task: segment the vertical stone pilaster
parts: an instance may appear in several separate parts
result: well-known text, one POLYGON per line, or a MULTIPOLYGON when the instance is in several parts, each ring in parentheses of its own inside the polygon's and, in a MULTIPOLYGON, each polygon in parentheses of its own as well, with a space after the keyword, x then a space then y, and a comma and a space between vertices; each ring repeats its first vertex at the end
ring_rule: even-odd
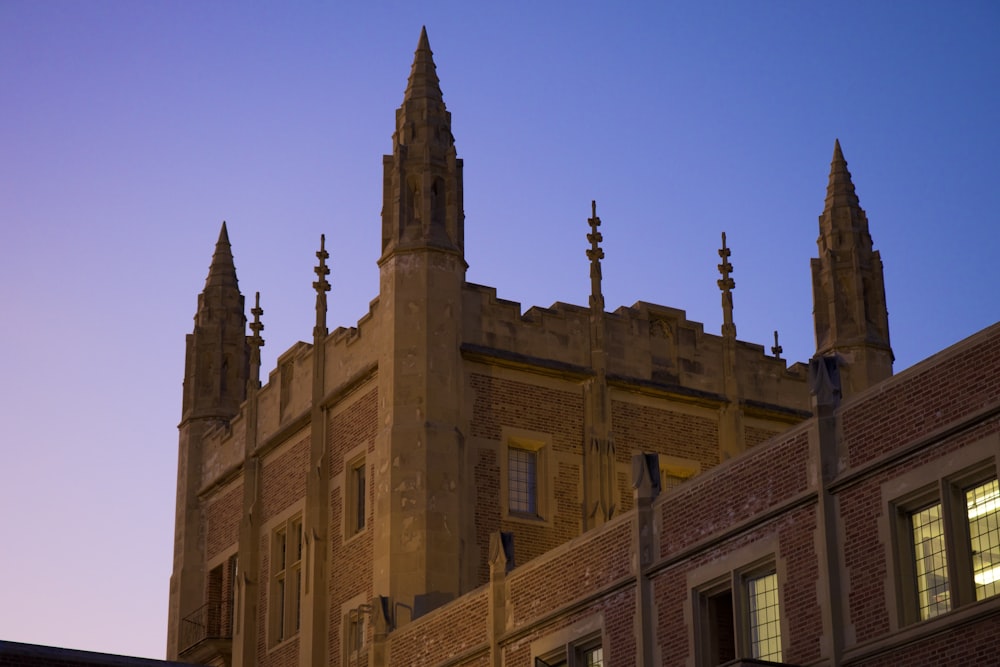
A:
POLYGON ((724 393, 728 403, 722 407, 720 415, 720 459, 726 460, 737 455, 745 450, 745 437, 743 417, 742 397, 737 374, 736 335, 732 291, 735 287, 735 282, 731 275, 733 267, 729 259, 731 251, 726 244, 726 233, 722 232, 722 246, 718 253, 722 261, 718 266, 722 278, 716 281, 722 293, 723 324, 722 329, 722 344, 723 358, 722 362, 724 393))
POLYGON ((513 533, 495 532, 490 535, 489 555, 490 579, 488 625, 491 667, 503 667, 503 653, 499 640, 506 632, 510 621, 506 575, 515 566, 513 537, 513 533))
POLYGON ((391 601, 385 596, 375 596, 372 601, 372 610, 371 614, 373 635, 372 643, 369 649, 369 667, 389 667, 389 653, 388 640, 392 625, 391 601))
POLYGON ((835 496, 827 490, 828 486, 847 465, 847 455, 841 435, 838 409, 841 398, 841 381, 837 357, 833 355, 825 357, 815 356, 810 362, 810 385, 816 427, 810 434, 813 461, 821 468, 817 476, 819 486, 817 516, 819 524, 817 537, 821 578, 819 594, 822 598, 823 620, 823 633, 826 639, 822 646, 827 654, 831 667, 841 665, 845 641, 845 629, 849 623, 843 603, 843 577, 838 536, 838 512, 835 496))
POLYGON ((322 406, 325 390, 325 341, 328 331, 326 323, 327 309, 326 293, 331 289, 327 277, 330 271, 326 264, 329 254, 325 248, 325 236, 321 235, 321 248, 316 254, 319 261, 315 271, 317 279, 313 284, 316 294, 316 322, 314 328, 312 356, 313 364, 310 427, 309 464, 306 480, 306 494, 303 521, 305 560, 303 567, 302 596, 301 601, 302 609, 299 648, 299 666, 304 667, 327 664, 329 621, 327 586, 327 556, 330 549, 328 532, 329 478, 329 464, 325 456, 326 413, 322 406))
POLYGON ((251 312, 254 318, 250 326, 252 333, 248 338, 250 349, 250 370, 247 386, 246 425, 244 447, 242 514, 240 525, 238 548, 238 577, 235 583, 236 589, 234 594, 236 610, 232 651, 232 667, 248 667, 257 663, 257 604, 260 580, 259 563, 259 531, 260 461, 256 455, 258 424, 257 396, 260 385, 260 348, 264 346, 264 340, 260 334, 264 327, 260 319, 264 312, 260 305, 260 292, 255 294, 255 304, 251 312))
POLYGON ((607 381, 607 367, 605 303, 602 291, 602 274, 601 261, 605 256, 600 244, 604 238, 598 229, 602 221, 596 214, 596 201, 592 201, 592 216, 587 220, 592 231, 586 236, 591 245, 586 254, 590 262, 591 294, 589 301, 590 309, 590 361, 595 377, 584 384, 584 432, 583 455, 584 479, 583 498, 583 525, 585 530, 602 525, 615 515, 617 487, 615 451, 611 420, 611 404, 607 381))
POLYGON ((655 561, 658 554, 655 525, 655 516, 652 506, 660 491, 659 455, 654 453, 640 453, 632 456, 632 484, 634 491, 636 515, 636 524, 633 532, 632 559, 635 568, 637 585, 635 618, 636 664, 642 667, 654 667, 659 664, 656 654, 655 629, 657 618, 651 580, 645 575, 645 569, 655 561))

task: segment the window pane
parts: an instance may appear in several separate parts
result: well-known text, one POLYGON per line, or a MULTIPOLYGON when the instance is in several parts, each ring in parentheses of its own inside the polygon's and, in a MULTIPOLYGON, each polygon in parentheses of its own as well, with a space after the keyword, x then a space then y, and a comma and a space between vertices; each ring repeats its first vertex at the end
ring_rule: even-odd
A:
POLYGON ((592 648, 584 651, 582 663, 586 667, 604 667, 603 654, 603 648, 599 646, 599 647, 592 648))
POLYGON ((781 661, 782 657, 781 649, 779 604, 776 572, 765 575, 747 580, 747 591, 749 604, 750 640, 752 657, 776 661, 781 661))
POLYGON ((537 515, 536 490, 537 452, 510 447, 508 451, 509 485, 508 491, 510 511, 526 514, 537 515))
POLYGON ((356 524, 356 529, 359 531, 365 527, 365 505, 366 495, 365 484, 366 480, 365 473, 365 465, 362 464, 355 469, 355 481, 356 493, 355 502, 357 511, 355 520, 356 524))
POLYGON ((976 599, 980 600, 996 595, 1000 590, 1000 489, 997 479, 988 482, 967 490, 966 494, 970 541, 970 547, 973 563, 973 574, 976 587, 976 599))
POLYGON ((925 620, 950 610, 950 595, 947 571, 947 562, 940 504, 936 504, 911 515, 911 522, 913 534, 914 558, 920 616, 921 620, 925 620))
POLYGON ((283 529, 276 532, 276 542, 277 540, 276 549, 276 570, 280 571, 285 569, 286 563, 286 534, 283 529))

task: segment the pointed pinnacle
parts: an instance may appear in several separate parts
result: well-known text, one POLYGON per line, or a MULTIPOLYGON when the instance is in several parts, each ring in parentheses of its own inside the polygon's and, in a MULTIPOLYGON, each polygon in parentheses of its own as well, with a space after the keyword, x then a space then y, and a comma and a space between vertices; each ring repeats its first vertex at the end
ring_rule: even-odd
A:
POLYGON ((426 98, 439 102, 443 100, 432 52, 429 43, 425 27, 422 28, 403 101, 419 98, 426 98))
POLYGON ((238 289, 238 282, 226 224, 223 220, 206 282, 206 289, 210 287, 233 287, 238 289))
POLYGON ((838 138, 835 143, 826 197, 825 206, 827 210, 840 206, 859 206, 859 202, 851 179, 851 175, 847 168, 847 163, 845 159, 838 138))

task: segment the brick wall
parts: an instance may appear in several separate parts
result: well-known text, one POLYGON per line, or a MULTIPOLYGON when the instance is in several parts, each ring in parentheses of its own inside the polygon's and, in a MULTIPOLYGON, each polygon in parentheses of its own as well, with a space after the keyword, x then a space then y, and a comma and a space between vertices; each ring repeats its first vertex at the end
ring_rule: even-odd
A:
MULTIPOLYGON (((359 395, 349 407, 330 414, 327 426, 327 459, 330 469, 329 531, 331 550, 328 566, 329 625, 328 650, 332 664, 339 664, 344 653, 344 619, 342 613, 343 604, 362 593, 368 602, 373 596, 372 583, 374 482, 373 454, 378 424, 377 385, 359 395), (366 463, 366 525, 364 530, 349 539, 345 539, 344 516, 345 489, 339 482, 343 479, 346 454, 359 446, 364 444, 368 457, 366 463)), ((371 622, 367 626, 366 646, 371 640, 371 622)), ((365 664, 367 657, 365 653, 356 664, 365 664)))
POLYGON ((756 448, 733 460, 724 467, 711 474, 690 480, 667 495, 669 502, 662 503, 661 542, 661 555, 665 557, 750 518, 809 489, 808 460, 808 433, 800 428, 784 439, 774 441, 766 447, 756 448))
POLYGON ((897 667, 901 665, 908 667, 939 667, 944 665, 969 666, 996 665, 1000 652, 1000 616, 995 615, 983 619, 974 624, 949 628, 947 632, 929 634, 909 644, 866 659, 852 660, 844 663, 859 667, 897 667))
POLYGON ((243 492, 242 480, 237 480, 215 495, 206 507, 206 560, 210 561, 228 548, 235 547, 239 539, 239 527, 242 510, 243 492))
POLYGON ((275 456, 265 459, 261 476, 261 500, 263 519, 266 520, 278 514, 305 496, 306 480, 306 473, 308 465, 309 433, 307 430, 296 435, 295 443, 275 456))
POLYGON ((679 457, 697 461, 703 472, 719 463, 719 444, 718 417, 714 414, 701 416, 620 401, 612 401, 612 421, 616 447, 616 455, 619 463, 630 465, 632 453, 644 451, 679 457))
MULTIPOLYGON (((489 603, 487 587, 481 587, 390 634, 389 651, 391 665, 431 665, 438 664, 449 658, 460 655, 483 645, 487 638, 488 608, 489 603)), ((462 665, 487 665, 488 653, 484 656, 478 656, 462 665)))
POLYGON ((865 394, 862 400, 845 405, 842 409, 843 430, 852 468, 902 446, 935 429, 1000 400, 1000 324, 958 345, 959 349, 943 353, 883 385, 880 392, 865 394))
POLYGON ((630 551, 633 523, 628 520, 619 520, 568 543, 538 564, 528 564, 511 572, 508 576, 508 589, 511 600, 515 628, 528 623, 569 601, 583 597, 629 574, 631 566, 630 551))
POLYGON ((541 493, 545 484, 552 484, 554 504, 546 521, 535 524, 525 521, 503 519, 503 509, 500 505, 500 465, 494 448, 481 448, 473 454, 473 476, 477 485, 475 514, 478 555, 477 575, 481 584, 489 580, 487 559, 490 533, 500 529, 514 534, 516 561, 522 563, 536 557, 578 535, 581 523, 580 468, 574 461, 582 461, 583 417, 583 395, 578 387, 565 391, 475 373, 470 375, 469 382, 475 394, 470 430, 473 437, 488 439, 500 443, 504 426, 550 434, 552 441, 548 479, 540 479, 541 493))

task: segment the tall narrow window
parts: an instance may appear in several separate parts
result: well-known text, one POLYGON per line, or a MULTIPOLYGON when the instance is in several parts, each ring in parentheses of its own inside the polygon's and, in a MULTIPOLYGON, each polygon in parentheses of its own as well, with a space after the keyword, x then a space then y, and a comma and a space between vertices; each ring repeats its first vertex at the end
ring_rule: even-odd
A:
POLYGON ((973 576, 977 601, 996 595, 1000 590, 1000 532, 1000 487, 996 478, 966 490, 966 504, 973 569, 973 576))
POLYGON ((367 470, 364 457, 362 456, 351 461, 346 465, 345 518, 346 539, 365 529, 367 516, 367 470))
POLYGON ((533 516, 537 516, 537 452, 509 446, 508 453, 509 459, 508 464, 509 486, 508 490, 509 508, 511 512, 533 516))
POLYGON ((355 515, 356 529, 360 530, 364 528, 366 518, 365 513, 366 509, 365 505, 366 495, 366 474, 364 462, 355 467, 353 471, 355 488, 355 496, 356 510, 355 515))
POLYGON ((913 535, 914 558, 920 617, 922 621, 931 618, 950 609, 950 596, 947 567, 947 559, 941 509, 942 504, 938 503, 911 514, 910 518, 913 535))
POLYGON ((747 592, 749 607, 749 622, 751 657, 776 661, 781 661, 780 620, 777 581, 777 574, 773 572, 762 576, 747 578, 747 592))
POLYGON ((301 517, 295 517, 277 527, 272 536, 272 580, 271 593, 272 637, 275 642, 280 642, 297 633, 300 628, 301 620, 301 569, 303 549, 303 534, 301 517))

